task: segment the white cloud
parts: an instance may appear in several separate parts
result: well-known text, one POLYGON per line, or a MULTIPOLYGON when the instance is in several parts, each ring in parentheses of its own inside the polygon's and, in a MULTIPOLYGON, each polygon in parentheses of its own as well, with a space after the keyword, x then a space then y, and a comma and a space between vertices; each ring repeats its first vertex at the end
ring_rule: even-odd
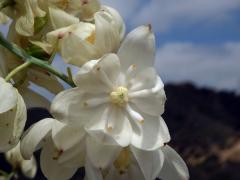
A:
POLYGON ((231 17, 231 12, 236 9, 240 7, 240 0, 152 0, 145 4, 139 13, 134 11, 135 16, 128 18, 134 26, 148 23, 152 23, 156 30, 161 32, 169 30, 173 26, 182 26, 189 25, 197 23, 207 24, 211 24, 215 22, 223 23, 224 20, 228 22, 231 17))
POLYGON ((156 64, 158 71, 165 82, 182 82, 189 81, 201 86, 206 86, 218 89, 238 90, 239 92, 240 82, 240 42, 238 43, 227 43, 220 45, 213 46, 199 45, 194 44, 190 43, 171 43, 167 44, 160 48, 157 53, 156 64))

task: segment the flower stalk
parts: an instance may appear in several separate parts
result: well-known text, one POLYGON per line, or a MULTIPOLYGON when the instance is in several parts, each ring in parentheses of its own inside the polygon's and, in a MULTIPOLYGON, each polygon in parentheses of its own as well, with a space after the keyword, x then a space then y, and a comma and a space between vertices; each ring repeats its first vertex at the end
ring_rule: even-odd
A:
POLYGON ((0 36, 0 44, 18 57, 26 62, 30 62, 17 69, 18 67, 9 74, 6 79, 7 79, 11 78, 15 73, 16 75, 16 71, 18 72, 27 66, 31 64, 35 65, 47 70, 49 72, 58 77, 64 81, 68 84, 73 87, 75 87, 75 85, 72 80, 68 76, 54 68, 46 62, 45 62, 40 59, 33 57, 29 55, 23 50, 16 45, 8 41, 1 35, 0 36))
POLYGON ((31 61, 26 61, 26 62, 12 70, 6 77, 5 80, 7 81, 11 80, 12 77, 19 72, 30 66, 32 63, 31 61))

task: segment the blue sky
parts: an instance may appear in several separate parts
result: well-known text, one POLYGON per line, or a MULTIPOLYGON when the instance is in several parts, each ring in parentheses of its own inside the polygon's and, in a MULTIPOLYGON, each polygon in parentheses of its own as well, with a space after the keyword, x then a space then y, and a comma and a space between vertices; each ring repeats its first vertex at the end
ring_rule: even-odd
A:
POLYGON ((102 3, 113 7, 118 10, 125 20, 129 31, 139 25, 151 23, 157 38, 157 44, 156 67, 164 82, 166 83, 170 82, 179 83, 187 81, 192 82, 201 87, 205 86, 220 90, 233 90, 240 93, 240 0, 130 0, 126 1, 120 0, 102 0, 102 3))

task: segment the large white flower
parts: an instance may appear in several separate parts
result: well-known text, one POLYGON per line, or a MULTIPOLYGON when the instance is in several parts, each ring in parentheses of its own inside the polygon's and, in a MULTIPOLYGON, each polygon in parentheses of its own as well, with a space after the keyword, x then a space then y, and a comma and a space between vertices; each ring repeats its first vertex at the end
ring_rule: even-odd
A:
POLYGON ((36 161, 33 155, 30 160, 24 160, 20 151, 20 143, 18 143, 14 148, 5 153, 6 160, 10 163, 13 169, 16 170, 20 169, 23 174, 27 177, 30 178, 34 178, 36 174, 37 170, 37 166, 36 161))
POLYGON ((157 178, 157 177, 164 180, 189 180, 189 174, 188 169, 185 163, 182 159, 170 146, 166 146, 161 148, 154 151, 146 151, 135 148, 131 146, 126 148, 121 149, 118 153, 119 153, 109 166, 102 166, 106 164, 105 163, 102 158, 103 155, 98 154, 102 151, 97 147, 96 143, 92 143, 88 151, 91 163, 87 165, 90 166, 86 169, 86 173, 88 177, 92 177, 89 179, 110 180, 132 180, 136 179, 141 180, 153 180, 157 178))
POLYGON ((0 152, 5 152, 10 149, 14 147, 19 141, 21 135, 25 125, 26 119, 26 107, 24 102, 21 96, 18 92, 11 84, 6 82, 3 78, 0 77, 0 135, 1 139, 0 144, 0 152))
POLYGON ((85 127, 90 134, 105 143, 109 144, 118 144, 122 146, 127 146, 130 144, 142 149, 150 150, 158 148, 170 140, 168 129, 164 121, 161 116, 164 111, 164 105, 166 99, 162 81, 153 68, 155 52, 155 45, 154 36, 149 26, 141 26, 130 33, 124 41, 117 54, 109 54, 98 60, 91 61, 85 64, 74 79, 77 87, 63 92, 57 95, 51 106, 51 111, 54 117, 59 120, 64 122, 76 124, 85 124, 85 127))

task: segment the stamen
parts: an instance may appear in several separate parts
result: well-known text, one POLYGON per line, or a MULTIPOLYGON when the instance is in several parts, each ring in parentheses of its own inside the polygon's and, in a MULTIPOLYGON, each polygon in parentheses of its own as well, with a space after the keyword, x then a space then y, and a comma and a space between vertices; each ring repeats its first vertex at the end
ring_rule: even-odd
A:
POLYGON ((103 70, 102 69, 101 67, 97 67, 96 69, 99 74, 99 76, 102 81, 103 82, 111 89, 115 88, 114 87, 114 85, 103 70))
POLYGON ((129 101, 128 96, 128 89, 124 87, 121 86, 119 87, 114 91, 110 93, 111 102, 114 104, 115 104, 121 107, 124 107, 127 103, 129 101))
POLYGON ((56 150, 54 155, 53 156, 53 160, 58 160, 63 153, 63 152, 62 148, 61 150, 56 150))
POLYGON ((144 124, 144 119, 139 113, 135 111, 128 105, 127 104, 126 109, 132 119, 140 124, 144 124))
POLYGON ((126 80, 128 80, 136 74, 136 68, 137 68, 136 64, 132 64, 128 69, 126 73, 126 80))
POLYGON ((91 107, 89 108, 94 107, 95 107, 108 102, 109 101, 109 97, 103 97, 99 98, 93 98, 88 100, 83 103, 84 107, 91 107))

